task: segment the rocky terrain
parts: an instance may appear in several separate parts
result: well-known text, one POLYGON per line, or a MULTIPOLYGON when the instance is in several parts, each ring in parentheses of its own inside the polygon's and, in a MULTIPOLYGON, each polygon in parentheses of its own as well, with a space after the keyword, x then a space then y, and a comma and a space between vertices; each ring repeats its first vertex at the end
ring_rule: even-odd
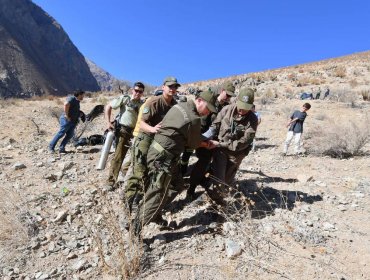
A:
POLYGON ((117 79, 109 73, 97 65, 93 62, 86 58, 86 61, 92 74, 97 81, 102 92, 103 91, 112 91, 117 90, 120 85, 123 88, 128 88, 130 83, 129 82, 125 82, 117 79))
POLYGON ((96 80, 93 76, 83 56, 75 46, 59 24, 39 7, 28 0, 0 0, 0 97, 28 97, 36 95, 48 94, 61 96, 77 89, 92 91, 98 91, 100 88, 96 80))
MULTIPOLYGON (((366 99, 370 77, 369 52, 350 57, 231 78, 243 85, 252 84, 257 88, 256 105, 262 116, 262 122, 258 129, 256 150, 244 160, 237 175, 236 193, 227 210, 220 212, 214 207, 201 187, 197 189, 200 199, 190 204, 183 203, 184 193, 168 207, 163 216, 169 223, 169 228, 152 223, 144 229, 144 241, 150 245, 147 251, 142 243, 133 242, 129 231, 124 228, 127 217, 121 201, 122 188, 109 192, 105 186, 108 170, 99 171, 94 168, 99 160, 101 146, 68 147, 71 153, 64 155, 47 153, 47 145, 58 128, 57 115, 62 106, 63 97, 29 101, 13 99, 0 101, 0 181, 0 278, 5 279, 370 279, 370 226, 368 222, 370 211, 370 166, 369 103, 366 99), (305 123, 304 139, 305 155, 297 157, 290 154, 284 157, 281 152, 286 133, 286 122, 290 114, 304 102, 295 97, 302 91, 317 90, 318 86, 331 88, 330 97, 307 101, 313 104, 305 123)), ((86 113, 97 104, 105 103, 114 96, 102 93, 85 99, 80 106, 86 113)), ((98 118, 86 128, 84 135, 102 134, 104 126, 103 118, 98 118)), ((199 83, 193 86, 218 85, 220 80, 199 83)))

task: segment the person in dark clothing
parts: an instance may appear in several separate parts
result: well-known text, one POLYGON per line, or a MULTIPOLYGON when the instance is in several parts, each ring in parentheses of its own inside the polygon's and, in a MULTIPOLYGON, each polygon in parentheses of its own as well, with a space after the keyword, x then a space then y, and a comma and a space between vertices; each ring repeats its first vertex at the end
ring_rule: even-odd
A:
POLYGON ((66 153, 65 147, 69 141, 74 135, 74 131, 78 122, 80 115, 80 101, 82 101, 84 97, 85 92, 80 90, 75 92, 73 96, 68 96, 64 105, 64 112, 60 118, 60 129, 58 133, 54 137, 50 143, 48 148, 50 152, 55 152, 55 147, 60 139, 64 136, 64 138, 61 143, 59 147, 59 153, 66 153))
POLYGON ((307 114, 306 112, 312 107, 309 103, 304 103, 301 109, 302 110, 297 110, 291 115, 290 119, 287 124, 288 129, 289 128, 286 139, 284 145, 283 155, 286 155, 291 141, 294 137, 295 149, 295 154, 299 154, 300 153, 301 145, 301 138, 303 131, 303 124, 307 114))
MULTIPOLYGON (((197 186, 201 184, 205 177, 205 175, 209 169, 212 159, 212 151, 209 149, 201 147, 196 149, 196 154, 198 161, 194 165, 191 172, 190 177, 190 185, 187 191, 186 201, 192 201, 196 198, 195 191, 197 186)), ((215 120, 217 115, 223 108, 229 104, 231 98, 235 96, 235 87, 230 80, 222 85, 221 89, 217 95, 215 95, 216 99, 215 106, 216 112, 208 115, 204 117, 202 117, 201 122, 202 123, 201 130, 202 133, 206 132, 209 128, 214 120, 215 120)), ((184 174, 183 168, 189 163, 182 161, 182 170, 184 174)), ((189 158, 186 159, 189 160, 189 158)))

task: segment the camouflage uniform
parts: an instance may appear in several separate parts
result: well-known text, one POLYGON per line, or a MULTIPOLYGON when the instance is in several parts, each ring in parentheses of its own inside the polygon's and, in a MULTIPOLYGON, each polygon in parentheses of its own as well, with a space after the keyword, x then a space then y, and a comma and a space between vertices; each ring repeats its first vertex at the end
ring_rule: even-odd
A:
POLYGON ((120 170, 123 161, 129 148, 130 142, 132 135, 133 129, 136 123, 139 109, 142 103, 140 100, 136 100, 132 99, 127 95, 122 95, 122 96, 112 101, 111 104, 112 109, 120 108, 120 116, 118 121, 119 125, 119 129, 116 134, 119 139, 114 155, 111 161, 108 180, 109 184, 115 184, 117 180, 120 170))
MULTIPOLYGON (((204 148, 199 148, 195 150, 198 160, 194 165, 190 177, 190 184, 189 188, 187 192, 187 196, 194 197, 196 187, 201 184, 205 177, 205 175, 209 169, 212 159, 212 150, 204 148)), ((224 100, 224 103, 221 104, 217 99, 219 94, 215 96, 216 100, 215 105, 216 109, 216 113, 207 116, 202 118, 202 133, 206 132, 209 128, 214 120, 215 120, 218 113, 227 105, 228 105, 228 101, 224 100)), ((227 82, 222 85, 221 94, 223 90, 226 91, 227 96, 231 97, 235 97, 235 87, 232 82, 227 82)))
MULTIPOLYGON (((257 128, 258 120, 255 114, 249 109, 245 109, 250 107, 249 105, 253 104, 254 96, 254 92, 248 89, 240 93, 236 104, 229 105, 223 108, 212 124, 211 129, 215 130, 219 140, 219 147, 213 150, 212 174, 219 179, 220 182, 216 182, 217 186, 221 181, 229 185, 233 183, 237 171, 242 161, 250 152, 257 128), (244 115, 238 115, 238 106, 243 106, 245 110, 250 110, 244 115), (248 102, 239 100, 245 96, 248 102)), ((220 196, 224 197, 226 189, 218 186, 215 191, 216 202, 223 202, 218 199, 220 196)))
MULTIPOLYGON (((162 127, 155 136, 148 153, 148 165, 150 172, 150 185, 145 193, 144 198, 138 209, 134 224, 136 234, 140 234, 142 226, 156 219, 163 207, 174 199, 177 194, 183 190, 184 184, 180 171, 179 159, 181 154, 186 146, 193 149, 198 147, 202 141, 200 116, 196 108, 194 100, 189 101, 180 103, 174 106, 167 114, 163 120, 162 127)), ((215 110, 212 104, 213 111, 215 110)))
MULTIPOLYGON (((203 180, 205 175, 209 169, 212 158, 212 150, 207 149, 202 147, 196 149, 196 154, 198 161, 194 165, 190 175, 190 186, 187 193, 190 195, 194 195, 195 190, 197 185, 201 184, 202 180, 203 180)), ((207 131, 217 115, 226 104, 221 104, 216 101, 216 106, 217 113, 211 114, 207 116, 202 118, 202 133, 207 131)))
MULTIPOLYGON (((131 208, 135 195, 143 195, 143 192, 148 184, 147 165, 147 155, 150 145, 153 140, 154 135, 146 132, 139 132, 134 141, 131 152, 132 170, 132 174, 128 180, 125 192, 126 200, 131 208)), ((160 123, 166 114, 176 102, 173 98, 171 103, 167 104, 164 98, 161 94, 160 96, 153 96, 146 101, 143 107, 141 120, 151 126, 155 126, 160 123)))

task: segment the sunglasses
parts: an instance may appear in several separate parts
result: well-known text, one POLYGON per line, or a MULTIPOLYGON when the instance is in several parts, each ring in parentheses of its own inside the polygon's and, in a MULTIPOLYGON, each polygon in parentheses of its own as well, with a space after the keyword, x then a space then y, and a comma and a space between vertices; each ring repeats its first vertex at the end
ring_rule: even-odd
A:
POLYGON ((137 93, 143 93, 144 91, 140 89, 135 89, 133 90, 137 93))
POLYGON ((176 85, 173 85, 167 86, 171 89, 178 89, 179 86, 175 84, 176 85))

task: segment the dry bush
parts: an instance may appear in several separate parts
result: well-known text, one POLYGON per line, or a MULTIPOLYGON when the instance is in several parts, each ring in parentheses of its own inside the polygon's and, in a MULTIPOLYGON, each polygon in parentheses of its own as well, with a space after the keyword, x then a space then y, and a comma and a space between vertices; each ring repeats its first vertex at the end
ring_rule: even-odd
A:
POLYGON ((64 103, 60 98, 56 98, 55 100, 54 98, 54 103, 57 105, 63 105, 64 103))
POLYGON ((6 108, 10 106, 19 106, 20 100, 15 98, 0 98, 0 108, 6 108))
POLYGON ((360 94, 362 97, 364 101, 370 101, 370 90, 364 90, 360 92, 360 94))
POLYGON ((271 100, 276 97, 276 93, 274 93, 271 89, 267 89, 266 92, 264 92, 259 100, 260 104, 264 105, 269 104, 273 101, 271 100))
POLYGON ((362 71, 358 69, 356 69, 353 71, 353 75, 356 76, 362 76, 362 71))
MULTIPOLYGON (((127 231, 123 228, 123 224, 127 222, 122 216, 122 209, 114 209, 112 204, 106 194, 101 193, 101 203, 99 207, 99 211, 103 217, 99 225, 94 226, 86 222, 85 224, 93 234, 100 258, 102 268, 106 270, 109 274, 117 277, 120 279, 130 279, 138 275, 142 264, 143 250, 143 240, 135 237, 132 230, 127 231)), ((123 214, 127 217, 131 216, 125 211, 123 214)), ((129 229, 133 228, 132 224, 129 229)))
POLYGON ((287 75, 287 80, 290 81, 296 81, 297 79, 297 78, 296 74, 292 73, 291 73, 287 75))
POLYGON ((299 77, 297 80, 297 87, 301 87, 310 85, 311 83, 311 78, 306 76, 302 76, 304 77, 299 77))
POLYGON ((329 96, 329 100, 340 102, 353 104, 358 99, 356 94, 350 90, 345 88, 341 88, 341 89, 332 90, 330 95, 329 96))
POLYGON ((22 223, 22 211, 21 207, 22 203, 20 196, 13 191, 0 186, 0 263, 5 263, 5 261, 15 257, 15 248, 18 247, 24 246, 28 240, 28 230, 26 226, 22 223))
POLYGON ((344 66, 339 66, 337 67, 336 67, 334 71, 334 75, 337 77, 342 78, 346 77, 346 67, 344 66))
POLYGON ((370 125, 368 116, 364 116, 364 120, 348 121, 336 122, 332 120, 328 120, 324 126, 318 128, 314 131, 307 133, 306 138, 310 138, 308 151, 313 154, 330 156, 336 158, 346 158, 354 156, 359 156, 364 154, 366 145, 370 142, 370 125))
POLYGON ((309 84, 316 85, 320 85, 322 83, 320 79, 318 78, 311 78, 309 82, 311 83, 309 84))
POLYGON ((349 82, 350 86, 353 88, 357 86, 358 86, 358 81, 355 79, 351 79, 349 82))

